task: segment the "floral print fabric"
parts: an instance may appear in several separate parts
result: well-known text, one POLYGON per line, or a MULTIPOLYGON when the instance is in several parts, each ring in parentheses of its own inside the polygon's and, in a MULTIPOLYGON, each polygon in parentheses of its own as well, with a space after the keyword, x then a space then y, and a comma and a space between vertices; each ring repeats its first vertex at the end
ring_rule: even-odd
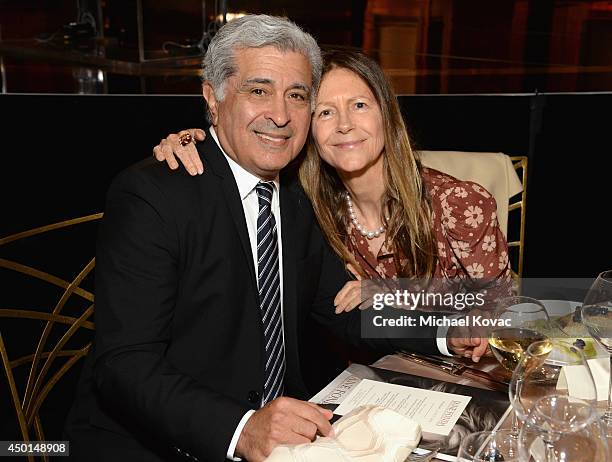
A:
MULTIPOLYGON (((423 168, 422 174, 423 184, 429 195, 432 207, 435 240, 437 245, 437 261, 434 272, 434 280, 443 280, 452 285, 470 283, 471 287, 482 288, 486 298, 490 300, 511 294, 511 274, 508 256, 507 241, 498 225, 495 200, 489 192, 477 183, 459 180, 451 176, 433 169, 423 168), (491 287, 487 294, 487 286, 491 287)), ((367 240, 351 224, 349 228, 348 247, 369 279, 388 278, 397 279, 395 257, 386 241, 375 255, 367 240)))

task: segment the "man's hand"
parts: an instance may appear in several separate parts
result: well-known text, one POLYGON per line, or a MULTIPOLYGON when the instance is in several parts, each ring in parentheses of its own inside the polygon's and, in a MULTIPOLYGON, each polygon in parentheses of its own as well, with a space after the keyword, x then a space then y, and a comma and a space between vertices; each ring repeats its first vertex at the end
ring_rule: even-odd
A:
POLYGON ((466 316, 469 322, 467 326, 456 326, 450 327, 447 333, 447 346, 450 351, 460 356, 471 358, 474 362, 478 362, 488 351, 488 340, 489 334, 492 328, 479 325, 475 320, 478 318, 495 318, 496 313, 492 311, 484 311, 476 309, 472 309, 466 316))
POLYGON ((332 411, 320 407, 315 404, 284 397, 273 400, 257 411, 249 418, 240 435, 236 448, 236 456, 245 458, 252 462, 258 462, 264 460, 272 451, 275 447, 281 444, 294 444, 307 443, 313 441, 317 434, 327 436, 333 431, 329 421, 333 415, 332 411))
POLYGON ((447 343, 448 349, 456 354, 464 357, 471 358, 475 363, 479 362, 480 358, 486 353, 488 344, 488 338, 477 337, 457 338, 450 336, 447 339, 447 343))
POLYGON ((153 150, 154 155, 158 161, 166 161, 168 165, 172 170, 177 169, 179 165, 176 159, 177 157, 185 167, 189 174, 193 176, 203 173, 203 166, 195 145, 195 141, 189 143, 184 146, 180 143, 179 139, 180 135, 190 133, 192 140, 203 141, 206 136, 203 130, 199 129, 183 130, 177 134, 171 134, 166 138, 161 140, 159 145, 155 146, 153 150))

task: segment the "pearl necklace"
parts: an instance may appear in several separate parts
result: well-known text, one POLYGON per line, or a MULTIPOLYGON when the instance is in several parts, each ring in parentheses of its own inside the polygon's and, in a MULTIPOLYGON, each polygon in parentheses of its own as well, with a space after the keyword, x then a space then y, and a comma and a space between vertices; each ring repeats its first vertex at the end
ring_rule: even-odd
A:
POLYGON ((345 197, 347 204, 350 218, 353 224, 360 233, 360 234, 368 239, 372 239, 378 237, 385 232, 385 226, 383 225, 374 231, 368 231, 358 220, 354 211, 353 205, 349 192, 345 192, 345 197))

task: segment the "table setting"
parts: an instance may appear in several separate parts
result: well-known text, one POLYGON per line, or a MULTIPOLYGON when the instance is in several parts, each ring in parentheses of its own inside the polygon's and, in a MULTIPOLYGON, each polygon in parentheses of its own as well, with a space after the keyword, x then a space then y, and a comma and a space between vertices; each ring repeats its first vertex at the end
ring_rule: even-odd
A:
POLYGON ((332 435, 304 445, 280 447, 267 459, 272 462, 348 461, 363 462, 418 462, 441 461, 482 462, 563 462, 576 461, 603 462, 612 460, 612 454, 608 442, 612 434, 612 415, 610 365, 612 349, 612 271, 606 271, 595 278, 582 302, 529 297, 525 295, 506 297, 497 301, 493 316, 506 321, 487 331, 488 351, 477 364, 464 357, 421 354, 413 351, 401 351, 383 357, 369 365, 352 364, 309 401, 334 411, 332 435))

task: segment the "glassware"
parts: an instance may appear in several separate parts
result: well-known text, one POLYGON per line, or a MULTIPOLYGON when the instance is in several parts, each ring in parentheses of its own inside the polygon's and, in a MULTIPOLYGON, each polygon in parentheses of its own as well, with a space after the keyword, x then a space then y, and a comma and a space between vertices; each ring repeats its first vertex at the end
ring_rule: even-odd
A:
POLYGON ((500 300, 496 307, 495 314, 497 320, 506 320, 507 326, 494 328, 489 334, 489 344, 495 357, 504 368, 511 373, 517 365, 524 351, 531 343, 549 338, 543 333, 550 329, 550 320, 544 305, 535 299, 523 296, 512 296, 500 300))
POLYGON ((518 441, 520 460, 524 461, 547 462, 583 461, 594 462, 605 462, 607 458, 607 442, 604 435, 601 422, 594 407, 588 402, 567 396, 551 395, 540 398, 529 413, 521 429, 518 441))
MULTIPOLYGON (((583 324, 586 326, 590 334, 610 355, 610 366, 612 371, 612 269, 599 274, 588 291, 581 308, 581 316, 583 324)), ((605 425, 606 434, 612 438, 612 374, 610 374, 607 408, 602 418, 605 425)))
POLYGON ((519 462, 519 448, 517 439, 510 430, 499 430, 495 431, 483 431, 469 434, 462 441, 457 454, 457 461, 462 462, 492 462, 496 461, 515 462, 519 462))
POLYGON ((582 351, 568 342, 560 340, 545 340, 532 343, 524 353, 512 376, 509 387, 509 398, 515 414, 521 421, 525 421, 538 400, 548 396, 570 396, 582 400, 595 408, 597 401, 597 394, 595 382, 589 366, 582 351), (570 373, 571 382, 566 379, 570 373), (571 389, 567 384, 571 383, 571 389))
MULTIPOLYGON (((506 320, 509 325, 493 329, 489 334, 489 345, 495 357, 502 366, 511 374, 519 363, 525 351, 531 343, 549 339, 544 333, 550 330, 550 320, 544 305, 534 298, 522 296, 511 296, 499 300, 495 310, 496 320, 506 320)), ((518 423, 517 416, 512 414, 512 428, 513 435, 518 436, 518 423)))

